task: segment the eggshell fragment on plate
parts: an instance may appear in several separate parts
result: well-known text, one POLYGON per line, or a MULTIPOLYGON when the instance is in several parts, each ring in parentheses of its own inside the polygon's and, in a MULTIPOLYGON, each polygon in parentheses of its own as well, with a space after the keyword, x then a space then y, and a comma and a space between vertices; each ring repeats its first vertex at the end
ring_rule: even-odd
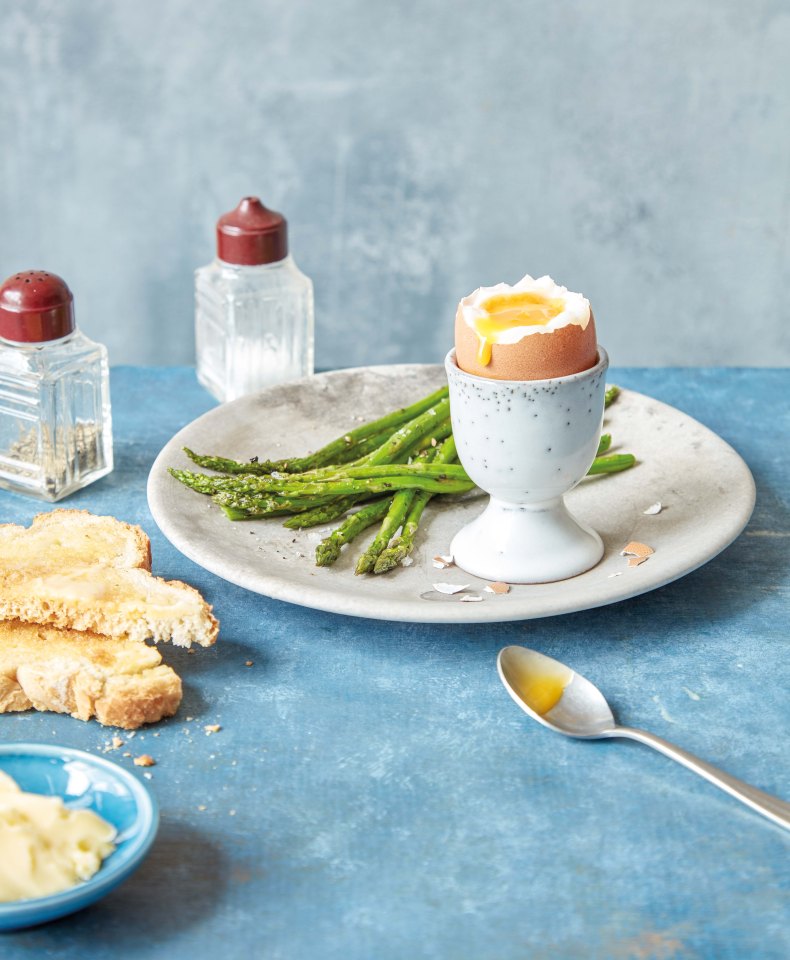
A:
POLYGON ((645 559, 654 554, 654 549, 648 545, 635 541, 631 541, 625 546, 621 552, 621 556, 630 556, 645 559))
POLYGON ((582 296, 556 284, 550 277, 533 278, 529 274, 513 286, 501 283, 491 287, 481 287, 460 301, 456 315, 455 328, 456 361, 460 369, 473 375, 498 380, 538 380, 567 376, 588 369, 596 364, 598 358, 595 324, 589 302, 582 296))
POLYGON ((434 583, 432 585, 433 589, 440 593, 450 595, 461 592, 469 587, 469 584, 434 583))
POLYGON ((506 582, 493 582, 486 585, 484 589, 487 592, 499 595, 507 594, 511 588, 506 582))

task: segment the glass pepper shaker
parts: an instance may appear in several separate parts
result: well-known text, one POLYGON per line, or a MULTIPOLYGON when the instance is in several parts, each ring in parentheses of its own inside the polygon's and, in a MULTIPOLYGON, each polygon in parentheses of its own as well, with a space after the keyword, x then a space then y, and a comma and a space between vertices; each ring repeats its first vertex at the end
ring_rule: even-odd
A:
POLYGON ((288 251, 287 222, 282 215, 265 207, 257 197, 245 197, 236 209, 222 216, 217 223, 217 259, 196 271, 196 351, 198 380, 222 403, 280 382, 313 374, 313 284, 297 267, 288 251))
POLYGON ((106 348, 89 340, 75 325, 72 293, 63 279, 47 271, 31 270, 14 274, 0 286, 0 487, 54 502, 109 473, 113 468, 109 372, 106 348))

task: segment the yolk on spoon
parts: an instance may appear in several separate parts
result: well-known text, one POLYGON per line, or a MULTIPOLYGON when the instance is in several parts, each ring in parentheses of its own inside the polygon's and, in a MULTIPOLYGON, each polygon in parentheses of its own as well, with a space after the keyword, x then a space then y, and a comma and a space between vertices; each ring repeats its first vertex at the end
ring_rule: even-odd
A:
POLYGON ((556 673, 550 674, 531 673, 522 675, 519 679, 518 689, 525 703, 539 716, 543 716, 552 710, 560 700, 566 687, 568 680, 567 676, 556 673))
POLYGON ((486 314, 475 319, 475 329, 479 339, 478 360, 481 365, 488 365, 491 360, 492 345, 499 342, 502 334, 515 327, 543 326, 565 310, 565 301, 558 298, 549 298, 537 292, 525 291, 493 295, 482 302, 479 306, 486 314))

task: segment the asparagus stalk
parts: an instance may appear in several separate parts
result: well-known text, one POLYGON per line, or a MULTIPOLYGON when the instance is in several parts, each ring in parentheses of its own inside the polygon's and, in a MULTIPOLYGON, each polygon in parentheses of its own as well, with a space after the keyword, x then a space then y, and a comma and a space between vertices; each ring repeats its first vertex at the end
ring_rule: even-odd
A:
POLYGON ((596 456, 600 456, 606 452, 610 448, 612 440, 611 434, 603 434, 600 438, 596 456))
POLYGON ((622 390, 617 385, 612 385, 605 390, 605 407, 609 407, 617 398, 622 390))
POLYGON ((342 546, 350 541, 365 529, 381 519, 388 511, 390 504, 390 498, 386 498, 370 503, 351 515, 347 519, 316 547, 316 566, 329 566, 337 560, 342 546))
POLYGON ((322 524, 331 522, 342 516, 361 499, 353 496, 335 498, 329 502, 291 516, 283 525, 290 529, 303 529, 322 524))

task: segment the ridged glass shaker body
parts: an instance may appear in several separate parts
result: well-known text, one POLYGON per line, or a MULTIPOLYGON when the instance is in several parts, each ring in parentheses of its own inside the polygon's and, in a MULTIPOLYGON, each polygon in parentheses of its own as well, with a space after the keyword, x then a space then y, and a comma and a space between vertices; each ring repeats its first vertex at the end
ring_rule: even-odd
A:
POLYGON ((13 275, 0 285, 0 487, 54 502, 109 473, 113 468, 108 358, 106 349, 83 335, 75 325, 73 295, 63 279, 45 270, 26 270, 13 275))
POLYGON ((314 369, 314 314, 312 281, 299 270, 290 255, 276 262, 256 265, 231 264, 218 259, 196 271, 196 343, 198 379, 221 403, 278 383, 312 374, 314 369))
POLYGON ((0 339, 0 487, 52 502, 63 498, 109 473, 113 467, 112 434, 107 350, 76 330, 62 339, 37 343, 17 343, 0 339))

